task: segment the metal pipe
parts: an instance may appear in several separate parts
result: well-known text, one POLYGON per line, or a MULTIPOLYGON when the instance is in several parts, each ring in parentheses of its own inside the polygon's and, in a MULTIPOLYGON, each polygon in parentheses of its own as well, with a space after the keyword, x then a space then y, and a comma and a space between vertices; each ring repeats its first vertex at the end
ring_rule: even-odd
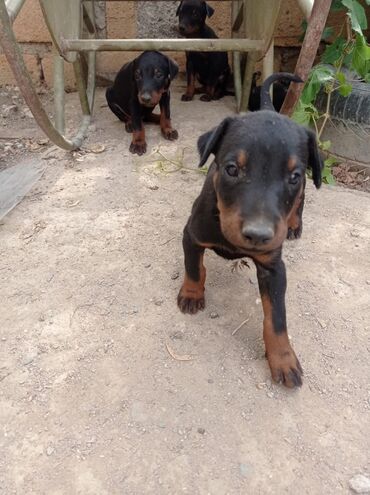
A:
POLYGON ((65 102, 64 79, 64 60, 56 51, 53 56, 53 80, 54 102, 54 106, 55 116, 54 120, 55 124, 55 127, 60 134, 64 134, 65 130, 65 102))
POLYGON ((25 2, 25 0, 5 0, 5 4, 8 14, 11 23, 13 23, 18 14, 22 7, 25 2))
MULTIPOLYGON (((263 59, 262 72, 262 79, 263 81, 268 77, 274 72, 274 44, 272 39, 270 46, 265 55, 263 59)), ((270 91, 271 98, 273 95, 273 90, 271 86, 270 91)))
POLYGON ((309 20, 311 15, 314 3, 314 0, 297 0, 297 2, 299 6, 307 21, 309 20))
POLYGON ((263 40, 239 39, 194 39, 190 40, 186 39, 111 39, 64 39, 61 44, 63 53, 75 51, 77 52, 84 51, 142 51, 149 50, 172 51, 182 51, 186 50, 197 51, 259 51, 263 49, 264 44, 263 40))
POLYGON ((248 108, 249 99, 254 69, 255 71, 255 65, 258 57, 257 52, 251 52, 247 54, 247 59, 244 72, 242 92, 240 104, 239 109, 240 112, 246 112, 248 108))
MULTIPOLYGON (((296 67, 294 72, 305 82, 314 62, 321 38, 331 6, 331 0, 315 0, 313 9, 307 28, 300 53, 297 62, 296 67)), ((291 116, 303 90, 303 84, 297 83, 291 83, 282 107, 280 113, 291 116)))

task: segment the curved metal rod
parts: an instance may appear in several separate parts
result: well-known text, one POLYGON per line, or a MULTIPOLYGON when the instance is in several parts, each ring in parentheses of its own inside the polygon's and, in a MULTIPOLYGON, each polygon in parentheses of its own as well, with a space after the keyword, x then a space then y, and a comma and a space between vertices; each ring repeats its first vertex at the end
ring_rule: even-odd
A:
MULTIPOLYGON (((66 139, 63 135, 59 133, 52 123, 43 107, 35 90, 20 49, 11 26, 4 0, 0 0, 0 44, 16 79, 19 88, 37 123, 43 131, 54 144, 66 150, 73 150, 80 147, 84 138, 91 119, 90 113, 83 115, 80 127, 75 137, 71 140, 66 139)), ((92 68, 89 63, 89 73, 88 80, 90 84, 88 88, 91 100, 95 87, 95 63, 92 68), (92 75, 92 69, 94 69, 94 73, 92 75)))

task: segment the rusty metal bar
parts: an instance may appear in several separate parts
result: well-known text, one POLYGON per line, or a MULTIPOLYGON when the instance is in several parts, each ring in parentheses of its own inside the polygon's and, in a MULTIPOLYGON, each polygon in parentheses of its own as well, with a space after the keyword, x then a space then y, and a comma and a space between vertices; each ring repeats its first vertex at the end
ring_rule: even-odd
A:
POLYGON ((65 130, 65 99, 64 76, 64 59, 55 51, 53 58, 53 81, 54 103, 54 115, 55 113, 54 121, 56 130, 61 134, 64 134, 65 130))
POLYGON ((20 49, 12 29, 8 13, 4 1, 0 0, 0 44, 16 79, 19 88, 37 123, 51 141, 60 147, 67 150, 72 150, 80 147, 85 136, 90 120, 90 115, 84 115, 79 129, 76 136, 73 140, 69 140, 59 133, 52 123, 43 107, 35 90, 20 49))
MULTIPOLYGON (((329 12, 331 5, 331 0, 315 0, 312 11, 296 66, 295 70, 295 74, 299 76, 304 81, 306 81, 313 64, 319 45, 329 12)), ((303 90, 303 85, 298 83, 291 83, 282 107, 280 113, 291 116, 303 90)))
POLYGON ((258 51, 263 49, 264 44, 263 40, 239 39, 138 39, 64 39, 61 44, 63 53, 73 52, 96 51, 142 51, 149 50, 172 51, 182 51, 186 50, 197 51, 258 51))

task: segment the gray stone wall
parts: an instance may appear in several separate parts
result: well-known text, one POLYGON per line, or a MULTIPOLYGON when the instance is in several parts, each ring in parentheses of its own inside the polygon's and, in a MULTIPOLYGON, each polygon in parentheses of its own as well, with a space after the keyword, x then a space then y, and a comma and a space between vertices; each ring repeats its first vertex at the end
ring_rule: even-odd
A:
POLYGON ((138 35, 141 38, 178 38, 177 25, 177 18, 175 15, 179 2, 177 1, 139 1, 137 13, 138 35))

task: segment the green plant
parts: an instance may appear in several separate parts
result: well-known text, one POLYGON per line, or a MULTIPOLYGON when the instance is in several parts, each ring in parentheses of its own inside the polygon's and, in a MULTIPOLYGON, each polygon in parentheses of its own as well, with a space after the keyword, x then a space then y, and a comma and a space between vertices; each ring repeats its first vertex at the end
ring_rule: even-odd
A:
MULTIPOLYGON (((326 124, 330 117, 329 113, 331 96, 334 91, 338 91, 344 97, 348 96, 352 90, 351 82, 341 70, 345 67, 356 72, 365 82, 370 82, 370 48, 362 31, 367 28, 367 20, 364 7, 356 0, 333 0, 331 8, 336 11, 345 10, 347 15, 338 35, 332 44, 327 46, 321 58, 321 62, 312 68, 300 98, 293 114, 293 119, 300 124, 313 126, 316 130, 319 146, 327 155, 324 165, 323 178, 326 183, 335 183, 331 168, 337 161, 334 156, 330 155, 330 141, 322 141, 321 137, 326 124), (325 111, 320 113, 314 103, 321 88, 326 92, 327 98, 325 111)), ((334 30, 330 27, 325 29, 323 38, 332 36, 334 30)), ((366 4, 370 6, 370 0, 365 0, 366 4)))

